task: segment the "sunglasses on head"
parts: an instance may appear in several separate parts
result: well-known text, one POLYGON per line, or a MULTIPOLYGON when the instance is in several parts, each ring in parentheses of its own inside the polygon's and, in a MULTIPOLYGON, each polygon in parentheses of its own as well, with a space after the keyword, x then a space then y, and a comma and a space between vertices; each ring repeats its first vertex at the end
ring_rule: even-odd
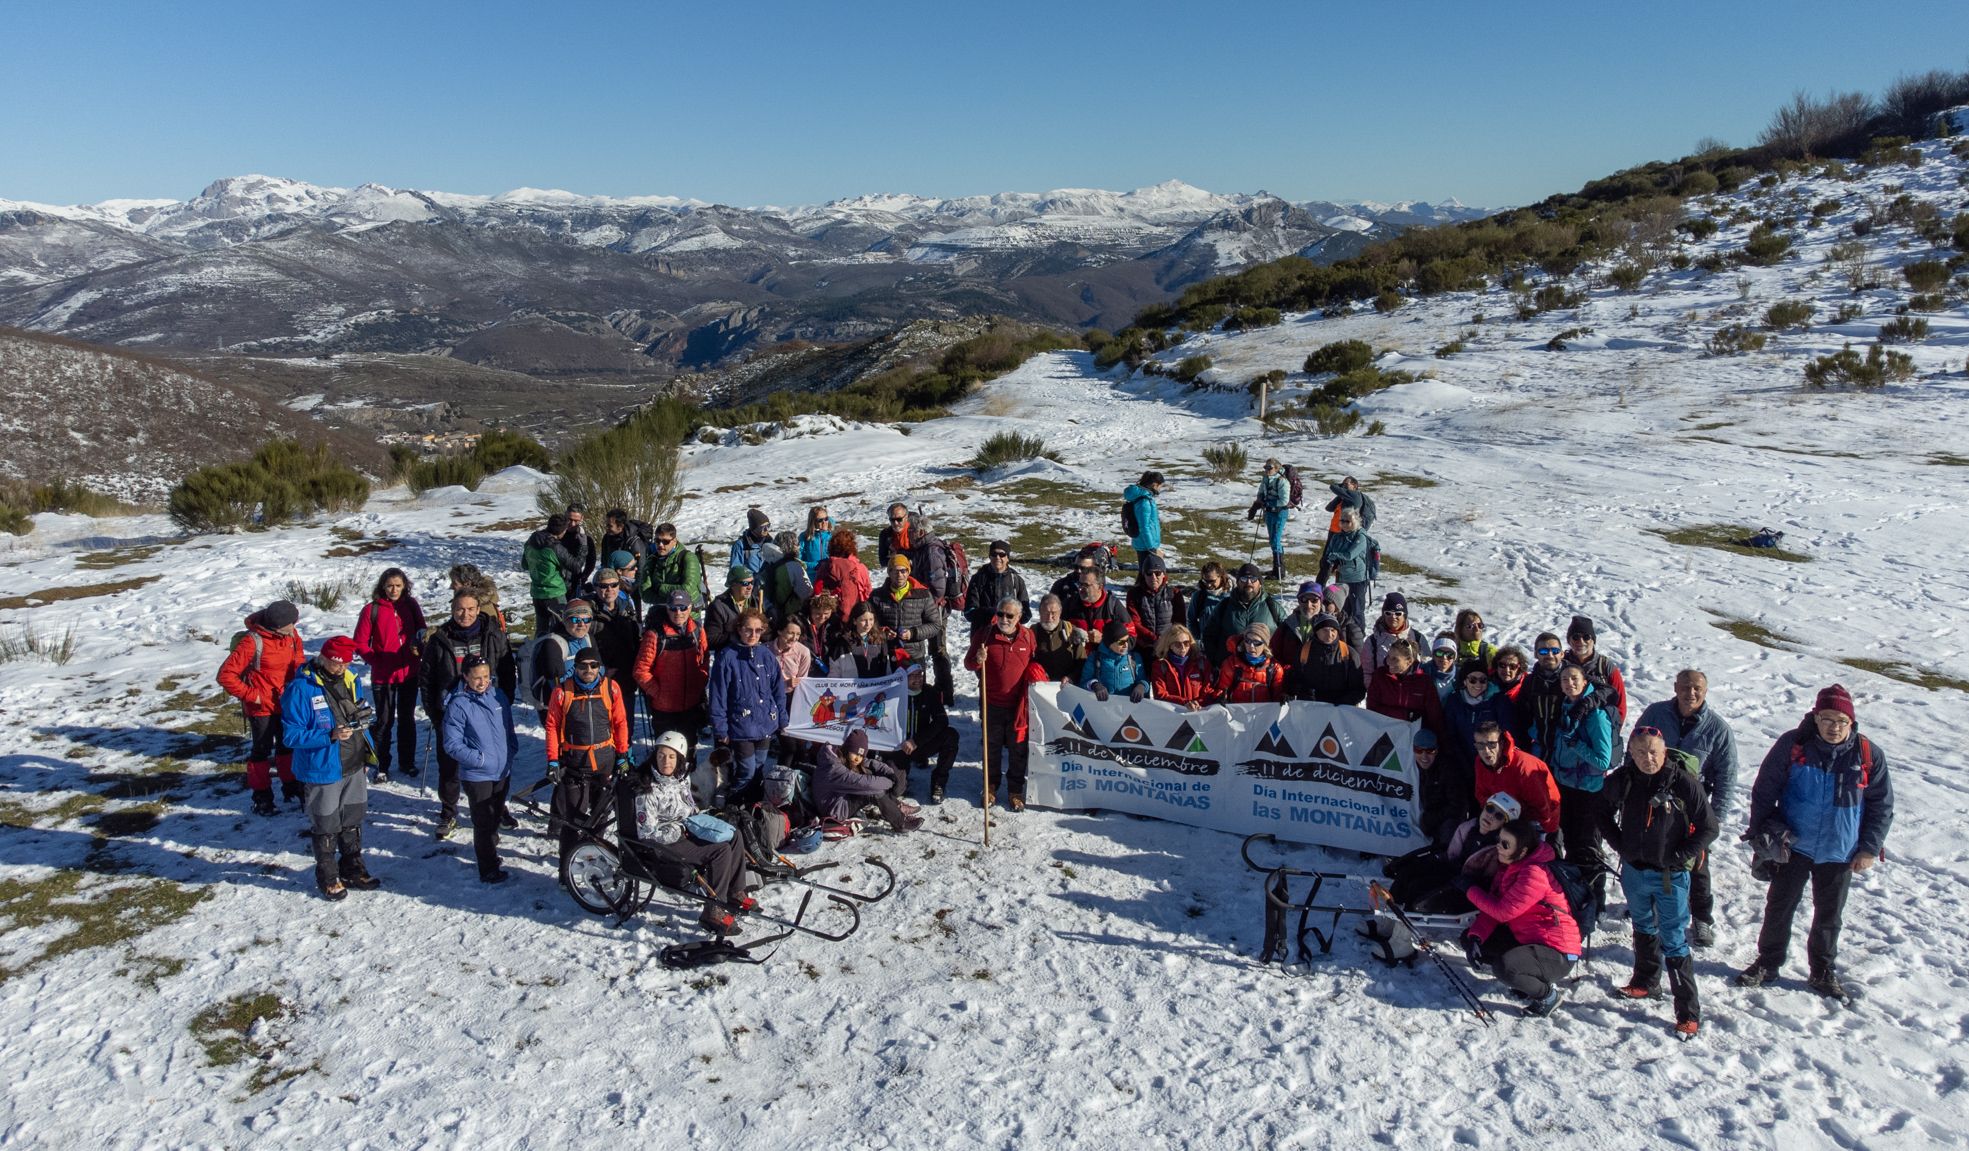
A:
POLYGON ((1650 737, 1659 738, 1663 737, 1663 733, 1659 728, 1652 726, 1642 726, 1634 729, 1632 733, 1633 737, 1650 737))

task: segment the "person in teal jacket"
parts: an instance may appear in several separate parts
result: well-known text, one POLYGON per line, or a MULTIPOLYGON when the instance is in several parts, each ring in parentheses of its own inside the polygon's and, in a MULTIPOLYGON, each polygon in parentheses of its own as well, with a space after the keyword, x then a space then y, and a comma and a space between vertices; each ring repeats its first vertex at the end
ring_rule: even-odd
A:
POLYGON ((1143 660, 1133 649, 1133 638, 1125 621, 1111 619, 1104 627, 1100 644, 1089 652, 1079 677, 1079 684, 1104 701, 1112 693, 1128 694, 1132 702, 1139 702, 1147 696, 1150 687, 1143 660))
POLYGON ((344 899, 350 886, 363 891, 380 886, 361 860, 361 829, 366 812, 367 790, 366 768, 371 752, 367 728, 374 710, 365 683, 348 669, 358 650, 352 637, 337 636, 330 638, 281 693, 281 715, 286 745, 291 749, 293 774, 304 786, 318 889, 330 902, 344 899))
POLYGON ((1605 864, 1598 820, 1598 806, 1606 775, 1616 766, 1613 719, 1608 710, 1606 697, 1592 686, 1579 666, 1566 666, 1560 674, 1561 701, 1550 723, 1551 732, 1534 732, 1534 740, 1550 750, 1549 764, 1560 793, 1560 832, 1565 860, 1591 870, 1605 864))
POLYGON ((813 506, 809 511, 805 530, 799 534, 798 559, 805 565, 810 579, 816 575, 819 567, 829 556, 828 548, 832 537, 832 523, 830 511, 825 506, 813 506))
POLYGON ((1340 530, 1329 535, 1324 549, 1324 563, 1329 571, 1321 574, 1321 582, 1329 582, 1327 576, 1348 586, 1348 596, 1345 606, 1348 618, 1364 630, 1366 625, 1364 614, 1372 580, 1378 575, 1379 544, 1361 528, 1358 513, 1344 507, 1340 513, 1340 530))
POLYGON ((1163 475, 1156 471, 1145 471, 1137 483, 1126 488, 1122 494, 1123 504, 1132 510, 1136 528, 1131 537, 1131 545, 1137 553, 1138 563, 1141 556, 1152 553, 1159 554, 1162 540, 1158 498, 1165 484, 1163 475))
POLYGON ((1284 532, 1290 517, 1291 490, 1282 465, 1276 458, 1267 458, 1256 495, 1246 518, 1255 520, 1262 511, 1269 538, 1272 560, 1270 578, 1277 580, 1284 578, 1284 532))

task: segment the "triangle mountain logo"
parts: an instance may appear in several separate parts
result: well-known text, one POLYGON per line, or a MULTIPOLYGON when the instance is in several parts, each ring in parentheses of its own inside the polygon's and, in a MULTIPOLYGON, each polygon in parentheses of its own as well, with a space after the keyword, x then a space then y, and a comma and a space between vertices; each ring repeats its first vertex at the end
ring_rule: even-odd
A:
POLYGON ((1258 753, 1286 759, 1293 759, 1298 757, 1297 753, 1282 731, 1278 723, 1274 722, 1258 743, 1254 750, 1258 753))
POLYGON ((1168 749, 1182 753, 1195 755, 1208 754, 1209 748, 1187 720, 1181 722, 1176 730, 1164 745, 1168 749))

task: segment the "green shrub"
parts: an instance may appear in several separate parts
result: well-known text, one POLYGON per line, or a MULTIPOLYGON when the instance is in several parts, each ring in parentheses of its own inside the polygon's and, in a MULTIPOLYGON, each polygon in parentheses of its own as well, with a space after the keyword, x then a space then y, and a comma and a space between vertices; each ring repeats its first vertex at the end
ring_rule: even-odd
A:
POLYGON ((1585 294, 1581 291, 1569 291, 1561 284, 1548 284, 1539 288, 1532 296, 1533 304, 1539 312, 1576 308, 1585 303, 1585 294))
POLYGON ((370 484, 364 476, 334 460, 325 443, 307 447, 294 440, 279 440, 264 446, 249 460, 200 468, 186 476, 169 494, 166 508, 174 522, 189 532, 206 532, 268 527, 318 513, 337 513, 359 509, 368 499, 370 484))
POLYGON ((1374 359, 1373 348, 1362 340, 1344 340, 1327 343, 1308 356, 1304 364, 1304 371, 1311 376, 1326 373, 1344 373, 1368 367, 1374 359))
POLYGON ((1713 356, 1726 356, 1743 354, 1762 350, 1767 342, 1767 336, 1742 325, 1728 325, 1712 334, 1706 345, 1707 352, 1713 356))
POLYGON ((1890 381, 1904 381, 1914 376, 1913 358, 1905 353, 1888 350, 1878 343, 1870 345, 1864 358, 1847 343, 1840 352, 1817 358, 1803 369, 1807 386, 1816 389, 1844 384, 1862 388, 1876 388, 1890 381))
POLYGON ((1697 269, 1710 274, 1719 273, 1727 268, 1728 264, 1727 256, 1719 252, 1711 252, 1705 254, 1696 260, 1694 265, 1697 269))
POLYGON ((1716 220, 1708 216, 1695 216, 1681 222, 1678 227, 1694 240, 1699 242, 1707 239, 1718 231, 1720 226, 1716 220))
POLYGON ((388 448, 389 470, 389 479, 394 483, 407 482, 415 465, 423 458, 419 451, 407 444, 394 444, 388 448))
POLYGON ((967 465, 974 470, 983 471, 1037 458, 1058 459, 1057 453, 1047 451, 1044 438, 1007 431, 996 433, 984 441, 967 465))
POLYGON ((1366 365, 1341 374, 1326 382, 1308 397, 1308 404, 1343 405, 1361 397, 1396 385, 1412 382, 1418 378, 1412 373, 1396 370, 1385 371, 1366 365))
POLYGON ((1819 201, 1812 206, 1810 214, 1814 221, 1821 221, 1837 212, 1842 206, 1841 201, 1835 198, 1830 198, 1819 201))
POLYGON ((1676 251, 1670 259, 1670 267, 1675 270, 1687 270, 1692 264, 1691 258, 1685 251, 1676 251))
POLYGON ((1098 328, 1091 328, 1084 331, 1081 336, 1081 343, 1084 349, 1090 352, 1097 352, 1106 344, 1114 338, 1112 333, 1098 328))
POLYGON ((1718 181, 1719 190, 1728 192, 1738 188, 1755 173, 1752 168, 1736 165, 1730 165, 1715 170, 1714 174, 1718 181))
POLYGON ((1593 333, 1592 327, 1572 327, 1561 331, 1552 337, 1545 346, 1548 351, 1561 352, 1568 350, 1570 341, 1593 333))
POLYGON ((1248 456, 1244 448, 1236 444, 1206 446, 1201 453, 1206 466, 1208 478, 1219 481, 1234 480, 1245 474, 1249 464, 1248 456))
POLYGON ((1908 302, 1908 308, 1913 311, 1926 312, 1939 312, 1947 308, 1947 301, 1944 293, 1936 292, 1934 293, 1922 293, 1911 296, 1908 302))
POLYGON ((1362 423, 1363 416, 1356 410, 1323 403, 1309 405, 1307 410, 1315 428, 1320 435, 1332 437, 1342 435, 1352 431, 1362 423))
POLYGON ((1246 306, 1237 309, 1224 322, 1224 330, 1229 331, 1249 330, 1278 325, 1282 319, 1281 312, 1277 308, 1246 306))
POLYGON ((1952 227, 1952 245, 1957 251, 1969 252, 1969 211, 1955 217, 1952 227))
POLYGON ((1379 419, 1375 419, 1370 423, 1363 433, 1364 436, 1378 436, 1385 435, 1387 430, 1385 422, 1379 419))
POLYGON ((596 509, 624 508, 634 518, 657 524, 671 518, 681 503, 681 444, 702 412, 675 400, 651 403, 611 429, 587 437, 561 453, 554 461, 552 482, 543 487, 536 501, 543 514, 554 514, 577 502, 596 509))
POLYGON ((1910 288, 1915 292, 1922 293, 1934 292, 1942 288, 1949 280, 1951 275, 1947 266, 1939 261, 1931 260, 1922 260, 1905 265, 1902 269, 1902 273, 1910 288))
POLYGON ((1738 254, 1739 262, 1759 266, 1770 266, 1780 261, 1790 249, 1792 242, 1790 237, 1774 229, 1767 223, 1760 223, 1753 228, 1745 246, 1738 254))
POLYGON ((1883 343, 1912 343, 1926 338, 1929 332, 1929 320, 1908 316, 1903 316, 1883 324, 1879 331, 1879 340, 1883 343))
POLYGON ((1896 164, 1904 164, 1910 167, 1919 167, 1924 160, 1920 150, 1911 146, 1912 140, 1906 136, 1876 137, 1862 156, 1861 162, 1869 166, 1880 166, 1896 164))
POLYGON ((1812 303, 1802 300, 1786 300, 1772 305, 1765 313, 1764 322, 1766 328, 1775 331, 1797 328, 1807 328, 1816 309, 1812 303))
POLYGON ((1856 319, 1863 315, 1865 311, 1864 305, 1856 302, 1848 302, 1840 306, 1835 312, 1831 322, 1835 324, 1844 324, 1856 319))
POLYGON ((1188 383, 1195 383, 1203 373, 1211 368, 1212 362, 1210 357, 1198 354, 1185 357, 1174 366, 1172 373, 1173 377, 1181 382, 1188 383))
POLYGON ((1646 270, 1636 263, 1622 263, 1614 267, 1608 274, 1610 283, 1619 290, 1631 292, 1637 289, 1645 279, 1646 270))
POLYGON ((42 513, 72 514, 97 517, 135 513, 136 508, 112 497, 65 479, 58 479, 42 484, 31 484, 20 481, 0 481, 0 531, 10 531, 8 523, 16 524, 19 529, 11 534, 25 534, 33 528, 27 517, 42 513))
POLYGON ((1384 289, 1373 298, 1373 306, 1376 312, 1384 314, 1391 313, 1400 308, 1404 302, 1403 295, 1391 289, 1384 289))
POLYGON ((1458 338, 1437 347, 1434 351, 1435 358, 1447 359, 1466 350, 1466 341, 1462 338, 1458 338))
POLYGON ((1702 169, 1698 169, 1684 176, 1676 188, 1677 194, 1685 198, 1705 195, 1717 192, 1720 187, 1720 182, 1714 174, 1702 169))

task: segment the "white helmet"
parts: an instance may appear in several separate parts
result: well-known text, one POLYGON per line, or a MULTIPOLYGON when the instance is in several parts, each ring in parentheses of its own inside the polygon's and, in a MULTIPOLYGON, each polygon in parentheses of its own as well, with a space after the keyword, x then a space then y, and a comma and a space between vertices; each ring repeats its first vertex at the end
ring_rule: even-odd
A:
POLYGON ((672 730, 663 732, 655 741, 655 748, 667 748, 676 753, 680 760, 689 761, 689 747, 686 738, 679 732, 672 730))

